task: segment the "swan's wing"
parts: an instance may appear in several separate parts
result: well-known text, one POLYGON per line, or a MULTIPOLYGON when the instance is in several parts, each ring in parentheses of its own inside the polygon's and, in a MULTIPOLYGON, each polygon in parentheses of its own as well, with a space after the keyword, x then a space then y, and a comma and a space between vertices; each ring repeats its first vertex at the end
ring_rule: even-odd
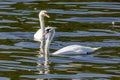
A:
POLYGON ((73 54, 86 54, 90 52, 92 52, 100 48, 94 48, 85 46, 77 45, 69 45, 71 46, 67 46, 53 53, 55 55, 60 55, 58 54, 62 55, 73 54))
POLYGON ((39 41, 40 42, 42 37, 41 33, 42 34, 41 29, 40 28, 34 35, 34 39, 35 41, 39 41))
MULTIPOLYGON (((42 30, 40 29, 38 29, 36 33, 34 35, 34 40, 37 41, 41 42, 42 38, 42 30)), ((49 35, 45 35, 45 40, 48 36, 49 35)), ((45 29, 46 29, 46 28, 45 27, 45 29)))

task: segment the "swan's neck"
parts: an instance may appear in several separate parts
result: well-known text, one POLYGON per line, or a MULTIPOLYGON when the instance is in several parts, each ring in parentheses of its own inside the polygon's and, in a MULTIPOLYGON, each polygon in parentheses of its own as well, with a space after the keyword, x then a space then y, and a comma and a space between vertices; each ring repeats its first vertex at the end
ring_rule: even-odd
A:
POLYGON ((55 31, 52 32, 48 34, 47 33, 47 38, 45 44, 46 42, 45 47, 45 54, 48 55, 49 55, 49 50, 50 44, 53 38, 55 31))
POLYGON ((41 34, 42 32, 41 36, 42 34, 42 38, 40 46, 40 50, 43 54, 45 52, 45 48, 44 50, 45 44, 45 36, 44 38, 45 27, 44 20, 44 16, 40 15, 39 16, 41 29, 41 34))
POLYGON ((49 49, 51 41, 50 36, 48 36, 48 37, 45 43, 46 43, 45 46, 45 54, 49 54, 49 49))
POLYGON ((44 29, 45 27, 44 20, 44 16, 43 15, 39 15, 40 23, 41 29, 44 29))

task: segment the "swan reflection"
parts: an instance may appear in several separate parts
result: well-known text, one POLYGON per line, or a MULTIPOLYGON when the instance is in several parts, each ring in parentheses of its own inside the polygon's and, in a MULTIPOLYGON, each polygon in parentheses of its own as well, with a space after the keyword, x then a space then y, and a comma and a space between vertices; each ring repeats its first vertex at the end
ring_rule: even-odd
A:
MULTIPOLYGON (((50 64, 49 59, 49 55, 46 55, 40 54, 40 51, 39 54, 36 56, 38 56, 37 67, 38 73, 36 74, 45 75, 50 73, 50 66, 49 62, 50 64)), ((38 78, 35 80, 43 80, 45 79, 38 78)))

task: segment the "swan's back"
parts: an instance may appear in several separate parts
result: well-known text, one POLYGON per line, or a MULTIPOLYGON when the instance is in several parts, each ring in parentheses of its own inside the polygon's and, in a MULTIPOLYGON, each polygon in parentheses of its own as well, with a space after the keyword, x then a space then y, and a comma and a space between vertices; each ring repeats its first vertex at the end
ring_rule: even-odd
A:
POLYGON ((35 41, 39 41, 40 43, 42 36, 42 31, 43 30, 39 29, 38 30, 34 35, 34 39, 35 41))
POLYGON ((94 48, 85 46, 77 45, 69 45, 71 46, 67 46, 53 53, 55 55, 60 55, 58 54, 62 55, 66 54, 64 55, 71 54, 86 54, 92 52, 93 52, 98 49, 100 48, 98 47, 99 48, 94 48))

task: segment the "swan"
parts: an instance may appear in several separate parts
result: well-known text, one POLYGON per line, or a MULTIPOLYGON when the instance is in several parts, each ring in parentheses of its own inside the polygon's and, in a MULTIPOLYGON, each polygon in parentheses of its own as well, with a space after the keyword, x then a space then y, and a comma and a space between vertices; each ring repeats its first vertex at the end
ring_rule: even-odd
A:
MULTIPOLYGON (((54 55, 64 55, 77 54, 85 54, 93 52, 96 50, 97 50, 101 47, 94 47, 96 48, 86 46, 76 45, 68 45, 70 46, 63 47, 63 48, 59 50, 54 52, 54 53, 51 54, 54 55)), ((54 36, 55 32, 55 27, 47 27, 45 30, 45 54, 49 54, 49 50, 50 44, 54 36)))
POLYGON ((44 52, 44 46, 45 42, 44 37, 45 26, 44 21, 44 16, 48 18, 50 18, 50 16, 48 15, 46 10, 41 10, 39 13, 39 18, 41 29, 38 29, 36 33, 34 35, 34 41, 36 41, 41 42, 40 46, 40 50, 43 54, 44 52))

